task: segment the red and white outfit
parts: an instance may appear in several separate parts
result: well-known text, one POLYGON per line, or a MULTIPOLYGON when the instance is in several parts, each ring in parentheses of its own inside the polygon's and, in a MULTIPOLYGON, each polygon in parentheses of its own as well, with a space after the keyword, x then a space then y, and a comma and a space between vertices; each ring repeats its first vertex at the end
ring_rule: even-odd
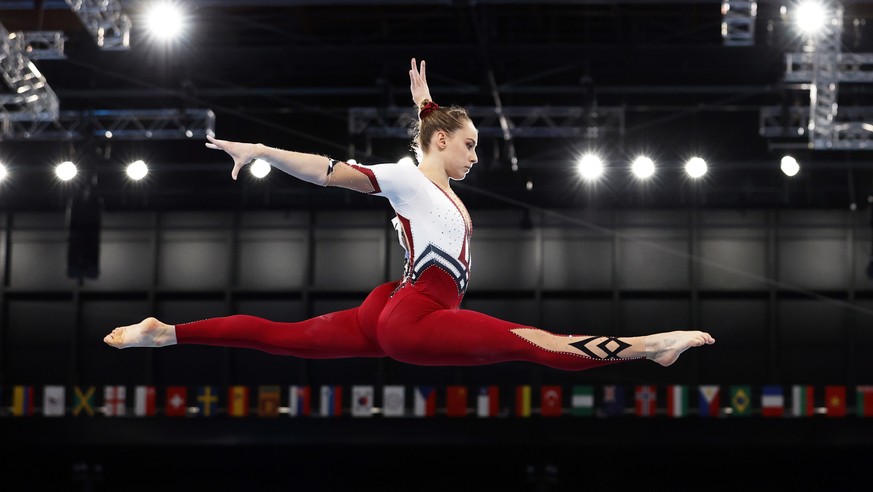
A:
POLYGON ((432 182, 412 163, 384 164, 365 166, 330 160, 328 186, 338 186, 387 198, 398 216, 394 220, 400 240, 407 252, 404 279, 377 286, 359 307, 327 314, 298 322, 277 322, 246 315, 238 315, 175 325, 178 344, 199 344, 251 348, 271 353, 316 359, 359 357, 389 357, 402 362, 420 365, 479 365, 510 361, 527 361, 565 370, 582 370, 629 359, 619 358, 617 353, 627 345, 612 337, 586 337, 565 351, 546 349, 511 331, 520 328, 530 328, 459 307, 470 279, 470 239, 472 228, 469 215, 462 203, 432 182), (590 342, 604 351, 594 354, 586 346, 590 342))

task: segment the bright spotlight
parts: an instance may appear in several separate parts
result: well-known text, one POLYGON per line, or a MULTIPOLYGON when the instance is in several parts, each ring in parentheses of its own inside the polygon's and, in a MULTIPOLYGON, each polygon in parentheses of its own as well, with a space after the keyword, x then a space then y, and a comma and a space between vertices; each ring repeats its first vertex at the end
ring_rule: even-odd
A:
POLYGON ((185 26, 185 22, 183 12, 176 4, 168 1, 163 2, 152 5, 146 16, 146 26, 153 37, 162 41, 169 41, 179 37, 185 26))
POLYGON ((805 34, 814 34, 820 31, 825 26, 827 12, 823 5, 817 1, 806 1, 798 5, 795 11, 795 24, 800 31, 805 34))
POLYGON ((257 159, 251 164, 250 168, 251 174, 258 178, 264 178, 271 170, 271 165, 267 162, 261 159, 257 159))
POLYGON ((685 169, 688 175, 693 178, 699 178, 703 176, 707 171, 707 164, 705 160, 699 157, 692 157, 686 162, 685 169))
POLYGON ((407 156, 402 158, 398 161, 398 164, 414 164, 415 162, 412 158, 407 156))
POLYGON ((148 168, 146 164, 143 160, 138 160, 131 163, 127 166, 126 171, 127 175, 133 180, 138 181, 144 178, 148 173, 148 168))
POLYGON ((0 163, 0 181, 5 180, 8 175, 8 172, 4 164, 0 163))
POLYGON ((588 153, 582 156, 577 162, 577 167, 578 171, 583 178, 587 180, 594 180, 601 176, 603 172, 603 164, 601 159, 595 154, 588 153))
POLYGON ((654 163, 649 157, 642 156, 635 159, 632 165, 632 170, 635 175, 640 178, 647 178, 653 175, 655 171, 654 163))
POLYGON ((784 156, 781 160, 781 169, 786 176, 792 176, 796 175, 799 171, 799 165, 795 158, 791 156, 784 156))
POLYGON ((55 169, 56 176, 63 181, 68 181, 72 179, 76 176, 77 172, 77 167, 73 162, 69 161, 65 161, 57 165, 55 169))

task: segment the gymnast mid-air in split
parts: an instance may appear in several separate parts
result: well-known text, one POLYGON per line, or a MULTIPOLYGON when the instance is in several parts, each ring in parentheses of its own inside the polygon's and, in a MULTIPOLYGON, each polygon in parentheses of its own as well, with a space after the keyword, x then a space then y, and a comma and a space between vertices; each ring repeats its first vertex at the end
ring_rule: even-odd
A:
POLYGON ((414 143, 421 163, 392 163, 367 166, 342 162, 324 156, 287 151, 262 145, 209 138, 208 148, 224 151, 233 158, 233 180, 244 166, 257 158, 290 175, 318 186, 339 187, 387 198, 397 215, 393 221, 407 256, 403 279, 377 286, 358 307, 295 322, 278 322, 247 315, 236 315, 170 325, 151 317, 135 324, 116 328, 103 339, 114 348, 160 347, 178 344, 195 344, 256 349, 270 353, 313 359, 364 357, 389 357, 404 363, 433 366, 471 366, 513 361, 526 361, 562 370, 579 371, 630 360, 649 359, 663 366, 671 366, 686 349, 715 343, 714 337, 704 331, 670 331, 635 337, 554 334, 544 330, 499 319, 478 312, 459 308, 470 278, 472 224, 468 212, 451 187, 451 180, 463 180, 477 160, 478 131, 463 107, 441 107, 432 100, 426 80, 425 62, 412 59, 409 72, 412 97, 419 113, 414 143))

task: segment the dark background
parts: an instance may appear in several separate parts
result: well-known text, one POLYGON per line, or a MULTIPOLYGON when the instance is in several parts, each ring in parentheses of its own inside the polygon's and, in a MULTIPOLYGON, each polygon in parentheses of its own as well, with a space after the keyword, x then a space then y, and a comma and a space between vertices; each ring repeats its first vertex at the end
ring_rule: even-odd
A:
MULTIPOLYGON (((234 183, 226 155, 203 148, 203 139, 0 141, 0 157, 11 173, 0 188, 3 228, 2 336, 0 340, 0 443, 10 451, 0 468, 10 486, 52 485, 59 490, 249 489, 350 490, 578 490, 586 487, 831 490, 862 479, 873 448, 873 424, 853 415, 854 386, 873 379, 870 313, 873 283, 865 271, 870 258, 871 150, 809 150, 804 139, 766 139, 759 134, 762 106, 808 106, 809 91, 785 80, 785 54, 800 51, 800 42, 774 2, 760 1, 753 46, 724 46, 719 1, 431 1, 359 2, 191 0, 185 3, 192 31, 176 45, 150 44, 139 22, 146 1, 120 2, 134 21, 130 51, 102 52, 64 1, 0 1, 0 21, 7 30, 64 30, 66 59, 35 61, 66 110, 212 108, 217 136, 374 163, 411 155, 408 138, 368 137, 349 129, 350 108, 409 108, 408 59, 426 59, 431 90, 437 102, 477 108, 518 107, 624 108, 624 128, 597 136, 480 137, 478 166, 455 188, 474 216, 475 268, 465 307, 570 334, 581 325, 608 335, 636 335, 663 329, 706 327, 720 343, 688 354, 669 369, 643 363, 570 374, 516 362, 480 368, 421 368, 383 360, 303 361, 247 351, 204 347, 174 347, 156 351, 111 351, 100 341, 109 328, 155 314, 171 323, 241 312, 289 321, 355 305, 375 283, 398 278, 400 257, 384 201, 336 189, 322 189, 273 173, 260 182, 245 173, 234 183), (814 384, 822 408, 824 385, 841 384, 849 389, 850 416, 838 419, 697 418, 622 418, 374 419, 142 419, 9 417, 11 386, 19 384, 72 386, 114 384, 134 385, 329 384, 500 384, 506 413, 516 384, 659 385, 661 414, 666 384, 750 384, 757 393, 763 384, 814 384), (98 278, 69 276, 69 202, 85 190, 102 201, 98 278), (580 183, 572 168, 576 154, 592 147, 607 155, 607 175, 596 187, 580 183), (629 159, 649 151, 660 168, 655 181, 642 185, 627 177, 629 159), (693 153, 707 158, 710 172, 701 183, 685 179, 681 165, 693 153), (152 171, 145 183, 128 184, 122 166, 132 158, 145 158, 152 171), (61 159, 75 159, 83 171, 72 183, 56 183, 51 167, 61 159), (786 151, 798 157, 802 172, 789 180, 778 168, 786 151)), ((873 53, 871 2, 845 2, 843 52, 873 53)), ((871 84, 840 84, 840 108, 870 105, 871 84)))

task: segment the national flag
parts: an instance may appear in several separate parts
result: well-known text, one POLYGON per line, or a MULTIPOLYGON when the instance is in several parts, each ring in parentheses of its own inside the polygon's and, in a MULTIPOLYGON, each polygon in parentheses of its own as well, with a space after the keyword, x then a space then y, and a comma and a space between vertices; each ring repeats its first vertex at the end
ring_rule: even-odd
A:
POLYGON ((516 394, 515 415, 518 417, 530 417, 531 413, 531 387, 528 385, 520 385, 516 387, 516 394))
POLYGON ((715 417, 719 416, 720 410, 720 387, 717 385, 701 385, 698 389, 699 398, 698 409, 699 416, 704 417, 715 417))
POLYGON ((280 387, 277 385, 261 385, 258 389, 258 400, 257 415, 260 417, 270 418, 279 416, 280 400, 281 400, 280 391, 280 387))
POLYGON ((320 409, 321 415, 325 417, 332 416, 342 416, 342 386, 336 386, 322 385, 320 392, 320 409))
POLYGON ((731 416, 750 416, 752 413, 751 394, 751 390, 750 386, 731 386, 729 389, 731 405, 731 416))
POLYGON ((32 386, 26 385, 17 385, 13 387, 13 396, 12 415, 17 417, 26 416, 31 416, 33 413, 33 390, 32 386))
POLYGON ((624 401, 624 389, 622 386, 614 385, 605 385, 603 388, 603 393, 604 397, 603 401, 604 407, 604 412, 606 416, 620 416, 624 415, 625 408, 624 401))
POLYGON ((784 399, 782 386, 767 385, 762 387, 761 406, 761 415, 765 417, 782 417, 784 413, 784 399))
POLYGON ((295 417, 310 416, 311 412, 311 391, 310 386, 305 386, 289 385, 289 417, 295 417))
POLYGON ((593 415, 594 403, 593 387, 589 385, 577 385, 572 388, 571 410, 573 416, 589 416, 593 415))
POLYGON ((542 386, 540 398, 541 402, 541 416, 561 416, 562 412, 563 395, 561 386, 550 385, 548 386, 542 386))
POLYGON ((43 396, 43 416, 49 417, 64 416, 65 414, 65 387, 57 385, 48 385, 44 387, 43 396))
POLYGON ((453 417, 465 417, 467 414, 467 387, 455 385, 446 387, 446 416, 453 417))
POLYGON ((353 417, 363 417, 365 418, 372 417, 373 413, 374 399, 374 387, 370 385, 354 385, 352 388, 352 404, 351 413, 353 417))
POLYGON ((151 416, 155 416, 156 400, 156 391, 154 386, 146 385, 139 385, 135 387, 134 415, 140 417, 151 416))
POLYGON ((196 397, 198 412, 198 414, 204 417, 211 417, 215 413, 218 401, 218 397, 214 387, 206 385, 208 386, 200 386, 196 397))
POLYGON ((873 386, 867 385, 858 385, 856 388, 856 396, 857 416, 862 417, 868 417, 873 416, 873 386))
POLYGON ((414 389, 414 415, 417 417, 431 417, 435 415, 436 411, 436 389, 431 386, 416 386, 414 389))
POLYGON ((483 386, 479 388, 477 398, 477 415, 480 417, 496 417, 499 413, 499 387, 495 385, 483 386))
POLYGON ((72 414, 74 416, 78 416, 82 413, 86 414, 89 416, 94 416, 94 410, 95 386, 88 386, 84 391, 78 386, 74 386, 74 402, 72 414))
POLYGON ((122 385, 108 385, 104 387, 104 414, 107 416, 126 416, 126 387, 122 385))
POLYGON ((187 415, 187 386, 168 386, 166 389, 166 402, 165 415, 169 417, 183 417, 187 415))
POLYGON ((401 385, 387 385, 383 387, 383 398, 382 415, 386 417, 401 417, 405 416, 405 386, 401 385))
POLYGON ((844 417, 846 414, 846 386, 826 386, 825 391, 825 397, 826 415, 829 417, 844 417))
POLYGON ((657 393, 656 386, 652 385, 638 385, 635 389, 635 412, 636 416, 653 416, 656 414, 657 402, 657 393))
POLYGON ((792 415, 795 417, 805 417, 812 416, 814 412, 814 390, 813 386, 805 385, 794 385, 792 388, 792 415))
POLYGON ((228 390, 228 394, 227 415, 233 417, 247 417, 249 413, 250 399, 250 391, 248 386, 244 385, 231 385, 228 390))
POLYGON ((686 385, 669 385, 667 388, 667 414, 672 417, 687 417, 689 406, 688 389, 686 385))

